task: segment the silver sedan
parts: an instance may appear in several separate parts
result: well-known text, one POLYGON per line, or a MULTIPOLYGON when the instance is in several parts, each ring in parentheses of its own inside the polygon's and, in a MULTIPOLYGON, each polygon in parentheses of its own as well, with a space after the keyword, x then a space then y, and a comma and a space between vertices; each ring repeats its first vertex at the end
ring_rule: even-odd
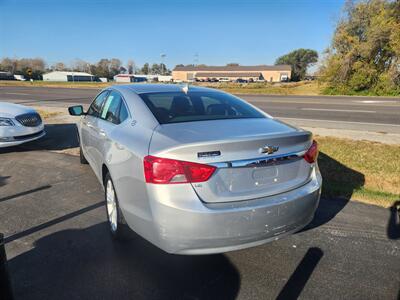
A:
POLYGON ((105 200, 110 231, 115 238, 125 237, 128 227, 158 247, 170 253, 185 254, 204 254, 225 252, 260 245, 298 231, 311 221, 319 202, 322 180, 317 164, 318 148, 310 132, 295 128, 277 120, 255 107, 232 95, 212 89, 174 85, 133 84, 113 86, 102 91, 94 100, 86 113, 81 106, 69 107, 70 115, 82 115, 78 128, 81 151, 81 163, 89 163, 105 190, 105 200))

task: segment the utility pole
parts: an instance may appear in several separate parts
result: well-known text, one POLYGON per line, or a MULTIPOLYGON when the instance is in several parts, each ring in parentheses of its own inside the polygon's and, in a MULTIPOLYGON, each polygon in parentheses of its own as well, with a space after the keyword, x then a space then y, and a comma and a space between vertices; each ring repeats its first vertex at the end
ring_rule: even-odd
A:
POLYGON ((88 73, 89 73, 91 78, 91 82, 93 82, 93 74, 91 74, 90 65, 91 64, 87 63, 88 73))
POLYGON ((164 75, 165 74, 164 65, 164 60, 166 56, 167 55, 163 53, 159 56, 161 56, 161 72, 162 74, 160 75, 164 75))

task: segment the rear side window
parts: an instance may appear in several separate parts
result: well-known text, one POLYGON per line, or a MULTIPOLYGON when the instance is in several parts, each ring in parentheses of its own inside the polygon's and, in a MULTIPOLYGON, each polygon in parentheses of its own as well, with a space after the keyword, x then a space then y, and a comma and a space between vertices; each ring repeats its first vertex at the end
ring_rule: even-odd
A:
POLYGON ((127 109, 123 101, 121 103, 119 115, 119 119, 120 123, 121 123, 126 120, 129 116, 127 109))
POLYGON ((128 113, 123 101, 122 97, 118 92, 112 91, 109 95, 103 107, 103 109, 101 113, 101 118, 114 124, 119 124, 125 120, 128 116, 128 113))
POLYGON ((109 91, 104 91, 98 95, 92 103, 88 110, 87 114, 95 117, 99 117, 105 100, 106 100, 109 91))
POLYGON ((160 124, 198 121, 207 120, 233 119, 254 118, 266 118, 263 114, 248 104, 232 95, 218 92, 190 92, 186 94, 182 92, 178 92, 164 93, 151 93, 139 94, 154 115, 160 124))

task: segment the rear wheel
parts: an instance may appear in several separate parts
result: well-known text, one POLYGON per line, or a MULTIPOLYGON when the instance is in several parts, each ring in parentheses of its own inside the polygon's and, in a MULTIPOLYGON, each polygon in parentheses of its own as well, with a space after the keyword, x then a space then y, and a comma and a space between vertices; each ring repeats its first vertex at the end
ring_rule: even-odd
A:
POLYGON ((104 183, 105 193, 106 208, 107 212, 107 217, 111 234, 112 234, 113 238, 120 240, 128 238, 130 234, 130 231, 127 225, 120 208, 117 196, 115 190, 113 182, 109 173, 105 177, 104 183))

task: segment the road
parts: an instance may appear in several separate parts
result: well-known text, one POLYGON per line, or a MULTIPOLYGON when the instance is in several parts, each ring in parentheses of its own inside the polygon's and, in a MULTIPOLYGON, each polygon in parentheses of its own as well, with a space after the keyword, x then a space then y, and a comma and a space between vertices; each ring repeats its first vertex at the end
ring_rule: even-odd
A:
POLYGON ((46 140, 3 151, 0 161, 0 228, 5 234, 9 268, 16 299, 171 299, 298 299, 397 299, 400 295, 400 222, 394 209, 388 209, 345 200, 322 200, 312 223, 302 232, 262 246, 218 255, 196 256, 183 256, 169 255, 137 236, 123 243, 113 242, 108 232, 102 189, 89 166, 79 164, 78 157, 46 151, 76 146, 77 142, 63 143, 65 135, 76 139, 74 128, 62 124, 51 127, 53 131, 46 140))
MULTIPOLYGON (((317 127, 393 133, 400 133, 400 98, 363 97, 329 96, 276 96, 254 95, 243 95, 241 97, 257 106, 273 116, 284 120, 291 121, 300 126, 317 127)), ((0 101, 8 101, 28 105, 42 105, 65 106, 76 104, 89 104, 98 91, 95 89, 61 88, 23 87, 0 87, 0 101)))

